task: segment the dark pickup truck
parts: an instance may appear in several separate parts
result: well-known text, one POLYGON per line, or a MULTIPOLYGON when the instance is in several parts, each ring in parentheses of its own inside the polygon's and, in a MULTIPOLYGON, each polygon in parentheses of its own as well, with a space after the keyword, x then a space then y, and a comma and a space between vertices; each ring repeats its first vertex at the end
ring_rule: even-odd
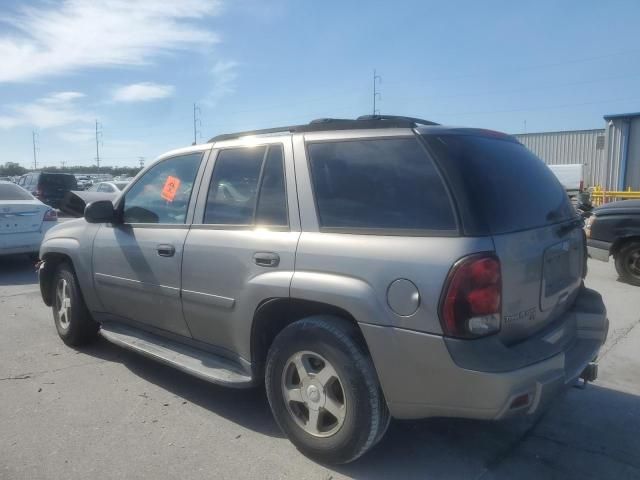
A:
POLYGON ((628 200, 611 203, 595 208, 586 223, 587 242, 589 255, 593 258, 604 261, 609 261, 610 256, 614 257, 616 269, 621 279, 633 285, 640 286, 640 200, 628 200))

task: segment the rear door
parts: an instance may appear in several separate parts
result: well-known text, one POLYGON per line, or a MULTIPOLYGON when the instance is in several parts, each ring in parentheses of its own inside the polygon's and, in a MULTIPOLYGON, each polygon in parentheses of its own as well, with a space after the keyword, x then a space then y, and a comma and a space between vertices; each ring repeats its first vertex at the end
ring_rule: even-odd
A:
POLYGON ((518 142, 505 135, 471 130, 457 133, 425 135, 425 139, 439 161, 449 180, 453 185, 467 235, 491 235, 501 264, 503 285, 502 292, 502 327, 500 335, 507 342, 514 342, 531 335, 556 319, 571 306, 582 281, 585 248, 581 224, 561 184, 544 163, 518 142))
POLYGON ((191 336, 182 314, 180 295, 183 248, 193 210, 192 193, 194 192, 203 153, 197 152, 167 158, 160 161, 148 170, 127 192, 118 205, 123 217, 121 223, 101 225, 95 237, 93 248, 93 267, 96 290, 107 313, 151 327, 185 336, 191 336))
POLYGON ((193 337, 220 348, 222 352, 233 352, 246 359, 250 358, 249 341, 253 316, 260 303, 269 298, 289 296, 289 286, 293 274, 296 246, 300 233, 290 136, 251 142, 235 141, 218 144, 212 153, 212 160, 205 173, 192 226, 184 247, 182 294, 184 315, 193 337))

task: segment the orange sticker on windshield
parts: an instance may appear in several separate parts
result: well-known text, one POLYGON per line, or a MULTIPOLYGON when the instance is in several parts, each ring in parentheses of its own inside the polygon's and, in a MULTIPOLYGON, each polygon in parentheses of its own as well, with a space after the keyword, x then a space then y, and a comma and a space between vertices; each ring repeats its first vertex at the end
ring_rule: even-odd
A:
POLYGON ((181 182, 179 178, 171 176, 168 176, 166 180, 161 193, 161 197, 165 200, 171 202, 173 201, 175 197, 181 182))

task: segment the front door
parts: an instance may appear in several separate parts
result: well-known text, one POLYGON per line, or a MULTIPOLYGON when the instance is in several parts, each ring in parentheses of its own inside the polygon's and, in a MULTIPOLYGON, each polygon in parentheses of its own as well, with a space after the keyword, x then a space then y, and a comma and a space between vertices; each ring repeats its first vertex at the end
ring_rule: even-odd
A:
POLYGON ((182 295, 185 318, 194 338, 220 348, 221 353, 230 352, 248 360, 250 356, 249 341, 254 313, 262 301, 273 297, 287 298, 294 267, 296 244, 300 236, 290 138, 285 139, 271 139, 260 145, 242 146, 235 144, 217 150, 215 161, 205 172, 192 227, 189 232, 184 249, 182 295))
POLYGON ((106 313, 184 336, 190 336, 182 312, 180 295, 183 248, 188 229, 191 198, 203 153, 199 152, 164 159, 147 171, 125 194, 117 208, 122 211, 122 223, 102 225, 95 238, 93 249, 93 269, 96 288, 106 313))

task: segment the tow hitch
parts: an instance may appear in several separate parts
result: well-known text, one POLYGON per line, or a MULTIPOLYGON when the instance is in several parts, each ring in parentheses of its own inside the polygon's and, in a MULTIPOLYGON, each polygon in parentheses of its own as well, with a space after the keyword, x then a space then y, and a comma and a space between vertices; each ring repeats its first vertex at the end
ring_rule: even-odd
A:
POLYGON ((582 389, 586 388, 587 383, 592 382, 596 380, 598 375, 598 364, 595 362, 590 362, 585 368, 582 372, 579 377, 582 381, 575 386, 582 389))

